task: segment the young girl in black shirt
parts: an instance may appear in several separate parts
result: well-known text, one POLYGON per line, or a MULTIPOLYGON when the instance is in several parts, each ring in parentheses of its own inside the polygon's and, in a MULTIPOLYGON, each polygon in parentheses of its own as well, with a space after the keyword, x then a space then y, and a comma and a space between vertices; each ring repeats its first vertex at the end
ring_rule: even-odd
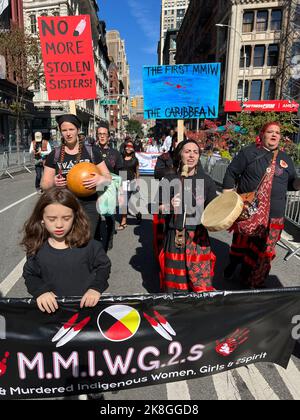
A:
POLYGON ((90 239, 90 232, 88 220, 76 197, 67 189, 54 187, 43 194, 36 205, 32 215, 25 225, 22 244, 25 248, 27 253, 27 261, 24 266, 23 275, 28 291, 37 301, 37 305, 42 312, 52 313, 58 310, 57 297, 82 296, 80 307, 95 307, 103 292, 107 289, 110 272, 111 264, 100 243, 90 239))

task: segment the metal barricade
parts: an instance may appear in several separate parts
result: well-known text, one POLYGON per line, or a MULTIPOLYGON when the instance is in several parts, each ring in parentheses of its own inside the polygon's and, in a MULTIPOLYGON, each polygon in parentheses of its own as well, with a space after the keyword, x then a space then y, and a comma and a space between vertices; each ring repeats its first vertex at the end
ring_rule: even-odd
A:
POLYGON ((4 152, 1 156, 0 176, 8 176, 12 179, 14 179, 13 174, 25 170, 31 174, 30 166, 32 166, 32 162, 31 155, 25 151, 19 152, 4 152))
MULTIPOLYGON (((286 220, 287 220, 299 229, 300 227, 300 191, 296 191, 298 192, 288 192, 287 197, 287 201, 285 215, 286 220)), ((293 247, 291 247, 291 245, 285 241, 281 240, 281 244, 282 244, 289 250, 288 254, 285 258, 286 261, 288 261, 293 257, 297 255, 300 251, 300 247, 299 245, 296 249, 293 247)))

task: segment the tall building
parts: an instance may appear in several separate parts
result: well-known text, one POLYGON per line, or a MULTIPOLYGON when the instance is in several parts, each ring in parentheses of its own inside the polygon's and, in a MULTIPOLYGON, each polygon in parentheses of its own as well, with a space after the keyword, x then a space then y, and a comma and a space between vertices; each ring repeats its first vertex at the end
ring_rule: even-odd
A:
MULTIPOLYGON (((7 150, 11 150, 16 147, 17 127, 17 120, 16 115, 11 106, 16 102, 17 94, 17 84, 19 87, 18 91, 21 92, 21 85, 9 63, 9 57, 0 57, 0 65, 1 69, 0 74, 0 151, 7 150)), ((0 29, 5 31, 10 29, 12 25, 17 26, 22 29, 24 28, 22 0, 10 0, 0 2, 0 29)), ((23 98, 22 106, 23 110, 22 116, 20 122, 20 144, 21 148, 27 148, 30 143, 30 137, 32 129, 32 121, 34 117, 34 109, 32 99, 32 94, 27 90, 22 92, 23 98)), ((0 43, 1 41, 1 33, 0 35, 0 43)), ((26 71, 24 67, 24 72, 26 71)))
POLYGON ((168 31, 178 31, 180 28, 184 18, 185 14, 191 0, 162 0, 161 12, 160 33, 160 39, 158 45, 158 62, 160 65, 169 63, 164 63, 164 53, 165 43, 167 36, 168 31))
POLYGON ((130 72, 129 65, 127 59, 125 41, 121 39, 119 32, 115 30, 107 31, 107 43, 109 56, 111 56, 118 69, 119 77, 123 85, 123 89, 119 96, 120 100, 119 102, 121 118, 120 125, 120 130, 122 136, 125 132, 125 122, 129 117, 130 110, 129 109, 130 87, 130 72))
MULTIPOLYGON (((103 98, 108 91, 108 72, 109 62, 105 40, 105 36, 106 30, 104 22, 100 22, 98 16, 98 6, 96 0, 53 0, 49 3, 42 0, 23 0, 24 8, 24 16, 25 26, 28 32, 32 34, 38 34, 38 16, 66 16, 87 14, 90 15, 91 21, 93 45, 95 69, 97 94, 97 99, 103 98)), ((34 101, 37 112, 36 118, 34 121, 34 129, 47 133, 51 132, 54 137, 56 133, 57 126, 55 116, 69 112, 69 103, 65 101, 49 101, 45 84, 38 82, 32 88, 34 95, 34 101)), ((108 120, 108 109, 100 105, 100 100, 78 100, 76 103, 76 111, 78 116, 82 121, 82 130, 87 134, 94 134, 95 128, 101 120, 108 120)))
MULTIPOLYGON (((287 43, 282 43, 283 39, 292 39, 286 35, 291 24, 289 17, 291 3, 299 0, 247 0, 218 0, 208 3, 203 0, 191 0, 190 5, 178 35, 176 59, 177 63, 222 62, 221 91, 221 109, 226 100, 240 100, 244 99, 261 100, 284 99, 282 92, 282 85, 285 73, 291 65, 286 60, 287 43), (280 72, 281 77, 277 77, 280 72)), ((299 44, 295 43, 294 49, 299 48, 299 44)))

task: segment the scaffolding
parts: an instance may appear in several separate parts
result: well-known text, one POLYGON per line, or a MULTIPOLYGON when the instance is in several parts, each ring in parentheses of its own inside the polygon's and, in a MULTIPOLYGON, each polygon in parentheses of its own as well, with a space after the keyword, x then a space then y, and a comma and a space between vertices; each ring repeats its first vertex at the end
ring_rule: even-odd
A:
POLYGON ((284 14, 283 24, 280 45, 282 46, 281 61, 279 65, 279 70, 277 76, 277 80, 280 80, 280 99, 293 100, 300 103, 300 0, 283 0, 282 3, 284 14))

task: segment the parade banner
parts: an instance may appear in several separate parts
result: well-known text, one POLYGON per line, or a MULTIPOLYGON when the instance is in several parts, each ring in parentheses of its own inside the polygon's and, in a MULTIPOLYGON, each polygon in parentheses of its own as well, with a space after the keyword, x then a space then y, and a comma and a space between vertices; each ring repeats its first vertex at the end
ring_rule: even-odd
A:
POLYGON ((192 119, 211 119, 218 118, 219 108, 220 80, 221 63, 211 63, 209 64, 190 64, 170 66, 144 66, 143 71, 144 97, 144 119, 175 119, 179 120, 192 119))
POLYGON ((139 171, 140 175, 154 175, 155 168, 157 161, 158 157, 162 154, 160 153, 136 153, 136 156, 139 162, 139 171))
POLYGON ((39 311, 34 300, 0 299, 0 399, 45 398, 122 390, 204 377, 259 362, 276 363, 286 368, 295 344, 294 337, 300 336, 300 288, 294 289, 246 292, 219 292, 199 294, 153 295, 137 295, 129 297, 103 297, 96 307, 79 310, 80 299, 59 299, 59 310, 51 315, 39 311))
POLYGON ((48 97, 49 100, 62 100, 93 99, 97 98, 93 50, 90 15, 82 15, 80 16, 54 17, 38 17, 40 37, 48 97))

